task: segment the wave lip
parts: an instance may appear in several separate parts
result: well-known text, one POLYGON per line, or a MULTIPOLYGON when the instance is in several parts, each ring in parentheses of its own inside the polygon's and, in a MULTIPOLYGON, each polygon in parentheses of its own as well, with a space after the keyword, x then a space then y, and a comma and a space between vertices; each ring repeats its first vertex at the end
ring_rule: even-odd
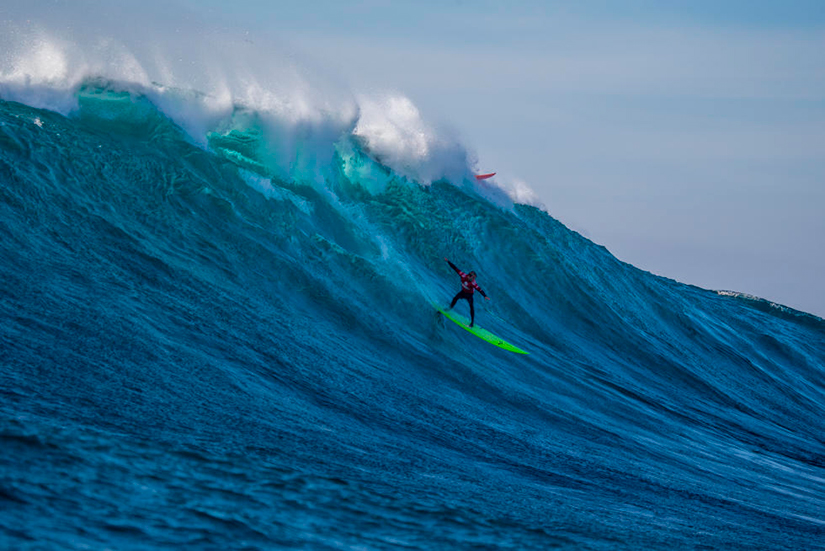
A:
MULTIPOLYGON (((22 14, 1 24, 0 98, 69 115, 81 110, 80 102, 103 89, 113 93, 128 92, 136 104, 146 100, 187 133, 190 140, 204 148, 211 144, 248 168, 287 180, 312 182, 322 186, 333 177, 335 151, 349 148, 344 142, 354 140, 358 148, 399 177, 425 185, 444 180, 463 186, 469 180, 476 192, 503 206, 511 206, 513 201, 538 203, 523 182, 473 183, 475 157, 452 130, 428 123, 408 97, 395 93, 357 96, 330 76, 298 66, 286 48, 267 39, 187 24, 191 14, 178 14, 165 24, 175 30, 167 33, 134 8, 118 10, 103 2, 86 1, 88 12, 98 14, 99 28, 91 32, 75 32, 63 22, 77 17, 66 5, 32 1, 43 10, 18 8, 22 14), (255 155, 241 155, 226 145, 255 142, 255 155), (42 13, 51 13, 51 22, 40 22, 42 13)), ((382 189, 384 178, 378 177, 371 188, 382 189)))

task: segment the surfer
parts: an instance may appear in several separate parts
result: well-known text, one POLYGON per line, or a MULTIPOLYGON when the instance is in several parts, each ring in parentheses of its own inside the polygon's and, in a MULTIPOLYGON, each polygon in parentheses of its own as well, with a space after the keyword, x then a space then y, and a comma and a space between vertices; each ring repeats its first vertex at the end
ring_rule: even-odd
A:
POLYGON ((473 296, 474 290, 478 290, 486 300, 491 300, 476 282, 476 274, 473 270, 466 274, 458 268, 446 258, 444 259, 456 273, 460 276, 462 288, 455 296, 452 301, 448 310, 452 309, 460 298, 468 301, 470 308, 471 320, 469 327, 474 327, 474 311, 473 296))

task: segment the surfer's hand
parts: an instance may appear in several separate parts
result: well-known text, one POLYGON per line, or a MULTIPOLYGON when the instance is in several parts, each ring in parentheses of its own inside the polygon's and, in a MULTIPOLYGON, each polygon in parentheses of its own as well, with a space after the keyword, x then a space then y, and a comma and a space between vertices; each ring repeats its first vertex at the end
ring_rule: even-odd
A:
POLYGON ((488 296, 484 298, 486 299, 484 300, 491 300, 489 296, 488 296))

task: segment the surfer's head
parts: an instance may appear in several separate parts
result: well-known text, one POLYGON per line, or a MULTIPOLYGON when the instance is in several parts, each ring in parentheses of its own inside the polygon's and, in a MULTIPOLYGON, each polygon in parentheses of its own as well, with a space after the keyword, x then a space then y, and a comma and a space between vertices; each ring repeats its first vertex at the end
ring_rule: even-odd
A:
POLYGON ((471 281, 474 281, 476 278, 476 274, 474 271, 470 271, 472 272, 469 272, 468 277, 471 281))

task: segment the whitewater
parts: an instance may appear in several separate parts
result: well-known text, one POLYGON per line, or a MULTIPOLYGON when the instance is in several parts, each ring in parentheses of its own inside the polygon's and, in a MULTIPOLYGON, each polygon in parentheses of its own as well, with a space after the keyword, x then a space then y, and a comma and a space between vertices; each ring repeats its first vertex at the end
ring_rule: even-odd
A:
MULTIPOLYGON (((748 295, 702 289, 638 270, 559 222, 518 185, 475 181, 478 161, 453 134, 425 121, 411 101, 398 93, 366 97, 337 91, 291 67, 204 60, 189 72, 185 54, 164 56, 113 40, 84 40, 17 26, 6 30, 0 92, 0 549, 825 549, 825 320, 748 295), (476 323, 531 353, 521 356, 493 347, 439 316, 432 304, 446 305, 459 288, 445 255, 466 271, 474 269, 491 301, 476 301, 476 323)), ((251 47, 240 42, 210 54, 230 59, 251 47)))

